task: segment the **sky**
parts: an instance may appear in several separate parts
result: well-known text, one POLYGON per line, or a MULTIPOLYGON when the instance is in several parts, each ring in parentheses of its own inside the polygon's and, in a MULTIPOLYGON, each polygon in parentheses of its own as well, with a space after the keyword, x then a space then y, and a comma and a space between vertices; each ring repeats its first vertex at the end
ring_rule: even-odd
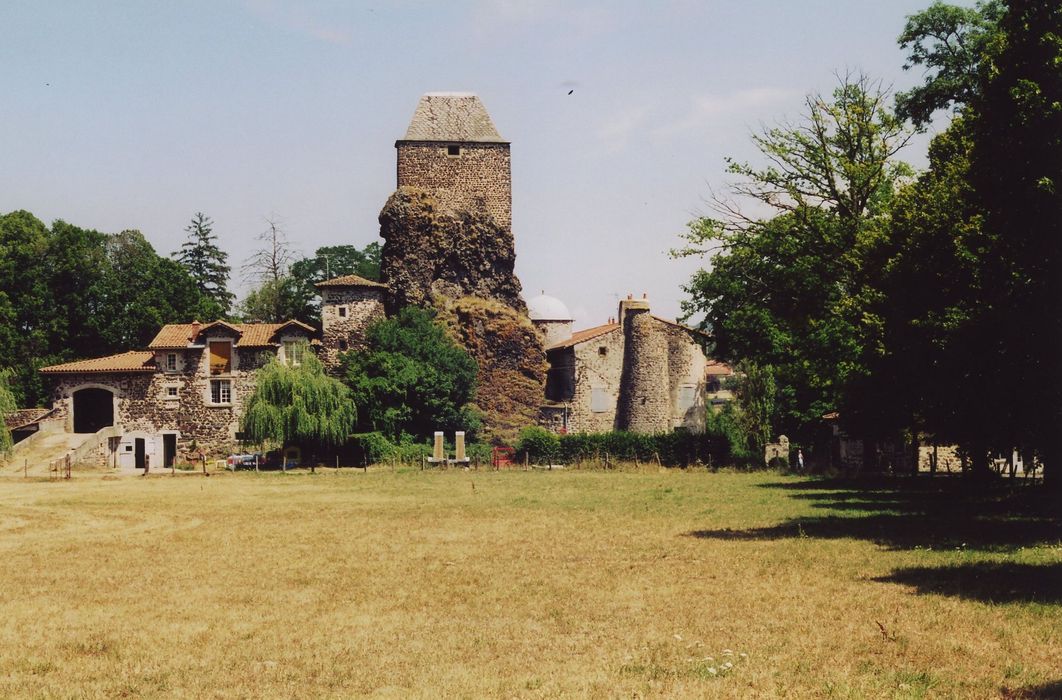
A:
MULTIPOLYGON (((480 0, 365 2, 271 0, 99 1, 4 0, 0 5, 0 213, 25 208, 47 223, 57 219, 107 232, 138 228, 163 256, 179 248, 193 213, 207 213, 234 269, 233 289, 246 292, 238 272, 271 217, 279 221, 299 254, 310 255, 320 245, 364 245, 378 239, 378 213, 395 186, 395 140, 402 137, 421 94, 431 91, 470 91, 479 94, 502 136, 511 142, 516 270, 528 298, 544 291, 569 305, 578 328, 604 323, 626 294, 648 294, 654 313, 670 319, 679 316, 683 285, 706 260, 670 258, 689 220, 708 212, 706 200, 726 187, 725 157, 758 162, 748 136, 761 127, 799 118, 806 94, 831 91, 840 72, 861 71, 895 89, 907 89, 922 77, 902 70, 904 55, 895 42, 907 15, 927 7, 929 0, 602 0, 480 0)), ((901 155, 916 167, 924 167, 927 137, 919 137, 901 155)))

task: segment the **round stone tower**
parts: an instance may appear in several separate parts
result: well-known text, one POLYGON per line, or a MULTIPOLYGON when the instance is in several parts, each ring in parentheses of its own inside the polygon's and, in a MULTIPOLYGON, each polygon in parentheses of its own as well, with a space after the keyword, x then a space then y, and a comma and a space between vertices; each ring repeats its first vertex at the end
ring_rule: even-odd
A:
POLYGON ((620 303, 619 319, 624 335, 624 354, 617 408, 617 427, 621 430, 642 433, 670 432, 669 362, 667 338, 660 327, 660 323, 650 313, 649 301, 645 298, 636 300, 629 297, 620 303))
POLYGON ((547 348, 555 343, 570 339, 572 335, 572 317, 567 307, 561 300, 544 293, 528 301, 528 312, 533 325, 543 338, 543 343, 547 348))

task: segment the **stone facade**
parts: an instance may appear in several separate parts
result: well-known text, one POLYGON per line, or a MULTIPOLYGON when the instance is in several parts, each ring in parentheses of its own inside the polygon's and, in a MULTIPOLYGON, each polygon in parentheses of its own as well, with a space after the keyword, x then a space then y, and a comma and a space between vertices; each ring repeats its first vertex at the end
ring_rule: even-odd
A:
MULTIPOLYGON (((270 343, 240 347, 241 333, 235 327, 220 323, 204 327, 201 334, 187 339, 184 347, 173 346, 154 349, 145 369, 108 371, 92 369, 92 363, 105 367, 108 358, 51 367, 43 370, 54 379, 53 403, 55 419, 64 421, 67 432, 75 432, 75 416, 76 406, 76 394, 85 389, 105 390, 113 396, 109 428, 101 433, 99 452, 101 461, 117 466, 133 467, 145 455, 153 467, 164 467, 169 460, 185 461, 202 451, 205 455, 220 456, 236 450, 241 418, 256 384, 257 373, 272 357, 287 362, 286 349, 300 344, 309 349, 312 331, 298 324, 256 324, 269 327, 270 343), (211 342, 229 346, 229 362, 223 367, 210 362, 211 342)), ((192 325, 163 328, 160 338, 170 329, 200 328, 192 325)), ((254 324, 242 328, 255 328, 254 324)))
POLYGON ((482 211, 491 215, 504 228, 511 229, 511 169, 509 143, 428 142, 398 141, 397 146, 397 187, 411 187, 432 193, 442 209, 452 211, 482 211), (456 149, 458 155, 449 155, 456 149))
MULTIPOLYGON (((619 430, 647 433, 665 432, 678 428, 701 432, 705 426, 707 361, 698 339, 699 332, 651 315, 648 301, 628 299, 620 304, 619 322, 575 333, 571 337, 548 346, 549 376, 541 419, 543 425, 557 431, 580 432, 600 432, 619 430)), ((549 328, 539 328, 544 334, 549 328)))
POLYGON ((319 290, 322 298, 321 313, 322 330, 321 345, 319 355, 326 368, 332 373, 339 369, 339 357, 344 351, 365 349, 367 327, 374 321, 385 317, 383 285, 379 287, 353 286, 320 286, 319 290))

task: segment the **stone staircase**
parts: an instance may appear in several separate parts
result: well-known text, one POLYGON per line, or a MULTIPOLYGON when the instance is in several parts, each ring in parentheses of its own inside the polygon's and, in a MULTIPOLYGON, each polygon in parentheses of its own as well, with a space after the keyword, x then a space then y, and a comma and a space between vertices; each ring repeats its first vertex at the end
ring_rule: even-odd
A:
POLYGON ((2 468, 3 473, 10 474, 15 473, 20 474, 24 473, 28 476, 48 476, 51 463, 70 454, 73 464, 81 461, 98 446, 100 438, 99 434, 88 434, 68 433, 64 431, 46 431, 42 430, 15 445, 2 468))

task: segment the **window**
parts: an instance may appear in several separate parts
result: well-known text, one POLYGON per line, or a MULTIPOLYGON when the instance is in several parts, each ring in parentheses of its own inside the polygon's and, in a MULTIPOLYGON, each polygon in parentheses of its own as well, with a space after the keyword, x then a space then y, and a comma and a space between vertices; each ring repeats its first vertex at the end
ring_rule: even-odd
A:
POLYGON ((609 411, 612 403, 607 389, 594 387, 591 396, 591 411, 595 413, 601 413, 609 411))
POLYGON ((338 346, 340 351, 344 352, 348 350, 348 342, 341 338, 338 342, 338 346))
POLYGON ((461 151, 459 145, 447 145, 447 155, 453 157, 460 156, 461 151))
POLYGON ((209 365, 211 374, 224 374, 231 372, 231 365, 232 343, 229 341, 209 341, 209 365))
POLYGON ((339 317, 343 318, 347 317, 348 311, 347 307, 343 306, 339 307, 338 308, 338 313, 339 317))
POLYGON ((598 347, 598 352, 600 356, 606 356, 607 354, 607 347, 603 346, 598 347))
POLYGON ((178 398, 178 387, 174 386, 166 386, 166 398, 171 399, 178 398))
POLYGON ((210 402, 213 404, 232 404, 231 385, 231 380, 210 380, 210 402))
POLYGON ((286 340, 282 342, 284 351, 284 355, 286 363, 292 366, 296 366, 301 365, 303 360, 306 346, 305 341, 297 340, 286 340))
POLYGON ((166 370, 172 372, 177 371, 177 357, 176 353, 168 353, 166 357, 166 370))

